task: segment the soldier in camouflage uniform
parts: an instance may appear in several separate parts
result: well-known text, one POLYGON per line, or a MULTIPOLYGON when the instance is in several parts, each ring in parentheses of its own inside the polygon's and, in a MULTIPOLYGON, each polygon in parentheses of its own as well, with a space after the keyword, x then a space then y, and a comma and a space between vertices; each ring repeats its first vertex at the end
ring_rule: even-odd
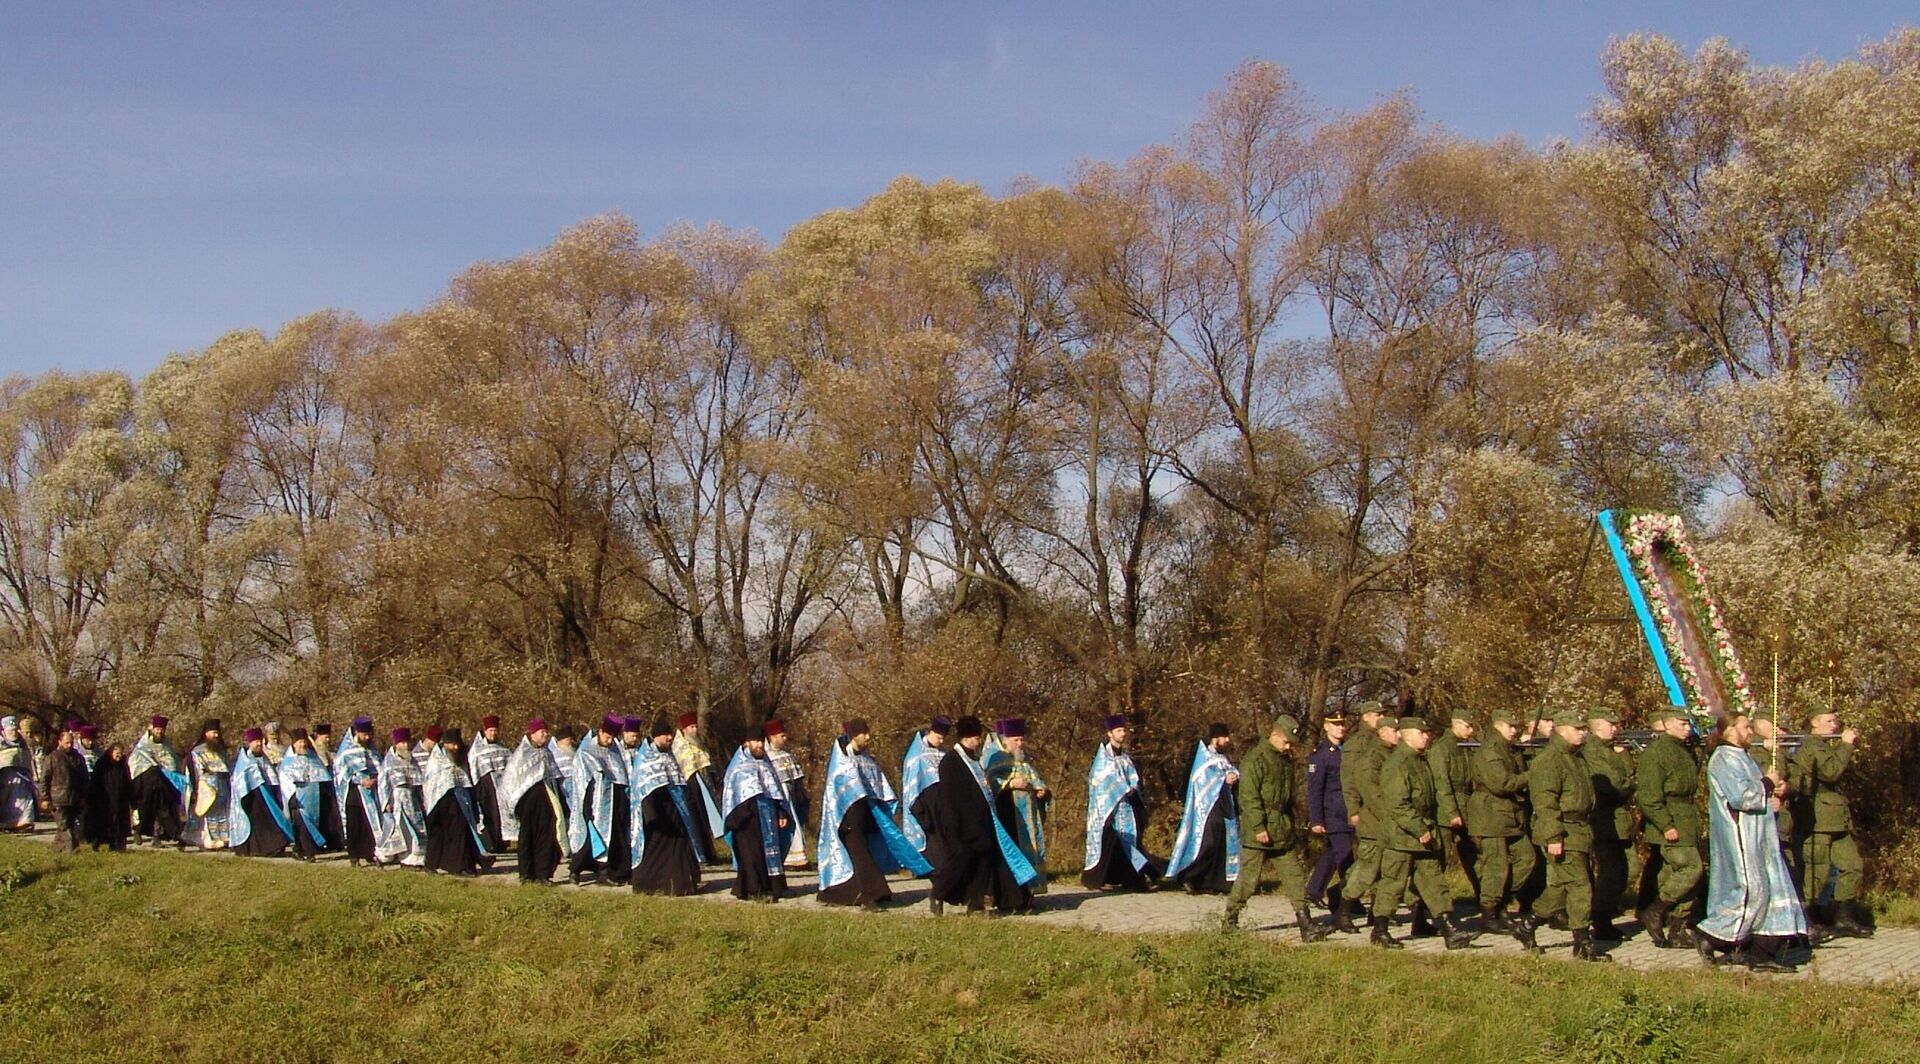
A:
POLYGON ((1368 700, 1359 706, 1363 732, 1349 738, 1342 746, 1341 789, 1354 831, 1354 859, 1348 870, 1341 900, 1346 922, 1361 911, 1363 897, 1374 888, 1380 872, 1380 803, 1378 795, 1379 770, 1389 751, 1398 741, 1393 718, 1384 716, 1382 704, 1368 700))
POLYGON ((1653 714, 1651 722, 1659 733, 1638 759, 1634 791, 1643 821, 1643 837, 1651 849, 1651 856, 1643 870, 1641 895, 1650 899, 1637 915, 1658 948, 1688 948, 1694 944, 1688 925, 1696 904, 1705 868, 1700 854, 1701 816, 1695 800, 1700 787, 1700 768, 1695 752, 1684 743, 1692 730, 1691 722, 1681 710, 1665 706, 1653 714))
POLYGON ((1452 713, 1449 729, 1435 738, 1428 751, 1428 760, 1434 775, 1438 801, 1438 813, 1445 854, 1458 864, 1469 884, 1471 893, 1477 896, 1479 892, 1477 851, 1470 833, 1466 829, 1466 808, 1470 792, 1472 750, 1460 747, 1463 740, 1472 740, 1475 735, 1474 725, 1463 709, 1452 713))
POLYGON ((1426 719, 1403 715, 1394 726, 1400 742, 1381 765, 1378 787, 1381 809, 1380 834, 1380 873, 1374 889, 1371 942, 1388 949, 1401 947, 1387 929, 1409 882, 1427 907, 1449 950, 1467 947, 1473 936, 1452 922, 1452 901, 1441 867, 1437 795, 1432 771, 1424 754, 1432 738, 1426 719))
POLYGON ((1566 710, 1555 716, 1555 735, 1529 768, 1528 786, 1533 808, 1533 838, 1546 854, 1548 887, 1541 904, 1543 908, 1563 905, 1573 937, 1572 956, 1591 961, 1611 959, 1597 952, 1591 929, 1594 879, 1593 854, 1594 833, 1591 822, 1596 802, 1592 776, 1579 750, 1586 741, 1586 716, 1578 711, 1566 710))
POLYGON ((1800 863, 1805 877, 1804 900, 1835 935, 1864 938, 1872 933, 1858 898, 1863 876, 1862 861, 1855 838, 1847 797, 1839 788, 1859 739, 1853 728, 1842 730, 1837 712, 1827 709, 1814 715, 1809 724, 1811 732, 1792 760, 1789 797, 1800 809, 1803 837, 1800 863), (1820 902, 1831 879, 1833 890, 1831 907, 1820 902))
POLYGON ((1521 735, 1524 719, 1505 709, 1492 712, 1489 731, 1471 761, 1471 789, 1466 808, 1467 826, 1479 855, 1478 900, 1486 929, 1512 932, 1531 948, 1534 924, 1521 889, 1537 867, 1537 854, 1528 834, 1526 766, 1513 741, 1521 735), (1518 899, 1521 908, 1512 921, 1507 917, 1507 902, 1518 899))
POLYGON ((1602 706, 1589 711, 1587 741, 1580 746, 1581 756, 1591 776, 1596 802, 1591 823, 1594 839, 1594 896, 1592 930, 1595 941, 1605 942, 1619 941, 1622 937, 1612 921, 1624 911, 1624 897, 1629 881, 1629 856, 1633 848, 1631 813, 1634 791, 1635 767, 1632 752, 1618 740, 1618 713, 1602 706))

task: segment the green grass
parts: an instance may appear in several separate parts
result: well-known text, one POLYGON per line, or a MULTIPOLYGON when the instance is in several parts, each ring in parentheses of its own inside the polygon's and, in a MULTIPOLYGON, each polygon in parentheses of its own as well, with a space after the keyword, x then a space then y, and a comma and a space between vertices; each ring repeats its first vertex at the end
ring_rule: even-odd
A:
POLYGON ((1724 973, 1645 974, 1545 960, 1413 957, 1327 947, 1294 948, 1251 936, 1124 936, 1045 928, 1028 923, 804 913, 785 908, 451 881, 404 873, 156 854, 52 856, 41 844, 0 841, 0 1060, 778 1060, 903 1061, 1459 1060, 1908 1059, 1920 1016, 1917 990, 1755 982, 1724 973))

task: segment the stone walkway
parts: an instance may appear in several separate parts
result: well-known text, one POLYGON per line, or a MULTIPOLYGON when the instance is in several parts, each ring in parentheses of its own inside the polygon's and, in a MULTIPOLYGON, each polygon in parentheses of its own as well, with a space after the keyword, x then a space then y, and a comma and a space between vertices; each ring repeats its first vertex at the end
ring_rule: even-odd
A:
MULTIPOLYGON (((1020 923, 1118 933, 1216 932, 1225 899, 1170 892, 1115 894, 1087 891, 1070 877, 1036 899, 1036 913, 1015 919, 1020 923)), ((1920 982, 1920 929, 1883 928, 1871 939, 1837 939, 1808 954, 1803 950, 1792 958, 1803 965, 1798 973, 1765 978, 1850 982, 1920 982)), ((885 914, 865 914, 857 910, 819 904, 814 894, 817 878, 810 872, 789 874, 790 896, 780 904, 783 909, 840 914, 850 919, 929 918, 928 889, 923 881, 894 879, 895 897, 885 914)), ((1630 922, 1623 922, 1628 940, 1605 948, 1619 966, 1640 970, 1700 969, 1693 950, 1659 950, 1630 922)), ((1289 903, 1274 896, 1259 896, 1250 903, 1241 924, 1249 932, 1287 947, 1300 948, 1289 903)), ((706 870, 702 889, 688 903, 747 904, 731 897, 731 872, 721 868, 706 870)), ((1490 934, 1476 939, 1471 949, 1450 953, 1453 958, 1524 955, 1521 946, 1510 937, 1490 934)), ((314 865, 319 874, 402 876, 417 874, 395 869, 351 869, 343 857, 330 854, 314 865)), ((1537 943, 1547 951, 1540 963, 1569 963, 1570 934, 1540 928, 1537 943)), ((1439 939, 1407 940, 1404 916, 1394 931, 1405 944, 1405 954, 1438 956, 1447 953, 1439 939)), ((508 860, 478 878, 475 883, 503 887, 518 886, 508 860)), ((1368 948, 1364 928, 1360 935, 1334 935, 1316 948, 1368 948)), ((625 895, 625 888, 561 886, 555 888, 625 895)), ((181 856, 212 860, 234 859, 224 854, 190 852, 181 856)), ((48 842, 51 834, 38 832, 25 838, 48 842)))

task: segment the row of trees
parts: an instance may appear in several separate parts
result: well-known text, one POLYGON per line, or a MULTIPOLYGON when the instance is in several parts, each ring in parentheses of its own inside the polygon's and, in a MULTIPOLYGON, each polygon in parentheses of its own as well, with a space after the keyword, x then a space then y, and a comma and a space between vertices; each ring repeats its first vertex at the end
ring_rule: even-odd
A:
POLYGON ((1110 710, 1136 714, 1161 765, 1179 764, 1189 727, 1411 688, 1443 707, 1606 700, 1635 713, 1654 702, 1653 675, 1603 557, 1588 558, 1590 514, 1611 505, 1685 512, 1708 539, 1709 572, 1766 700, 1776 653, 1782 706, 1796 712, 1834 695, 1873 726, 1914 721, 1920 641, 1920 366, 1920 31, 1906 30, 1839 64, 1763 70, 1721 41, 1688 55, 1660 37, 1616 41, 1586 140, 1544 148, 1457 138, 1396 97, 1357 114, 1326 111, 1271 64, 1242 66, 1177 141, 997 198, 969 185, 901 179, 864 204, 801 222, 775 247, 736 230, 680 228, 648 241, 617 215, 584 222, 535 255, 470 268, 432 305, 375 326, 332 311, 172 357, 138 383, 117 372, 11 379, 0 394, 0 697, 13 712, 117 721, 156 710, 297 721, 359 711, 417 720, 536 710, 579 720, 605 706, 698 712, 725 734, 777 713, 825 722, 855 712, 897 726, 936 710, 1031 715, 1044 742, 1070 749, 1110 710))

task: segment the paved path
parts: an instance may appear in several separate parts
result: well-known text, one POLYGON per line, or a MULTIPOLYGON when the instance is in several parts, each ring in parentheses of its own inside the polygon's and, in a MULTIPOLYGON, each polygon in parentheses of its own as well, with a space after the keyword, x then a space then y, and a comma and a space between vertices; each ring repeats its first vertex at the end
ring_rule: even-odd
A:
MULTIPOLYGON (((1215 932, 1225 899, 1167 891, 1148 894, 1109 894, 1086 890, 1069 878, 1036 899, 1036 913, 1016 919, 1021 923, 1119 933, 1215 932)), ((1872 939, 1841 939, 1795 957, 1803 966, 1797 974, 1767 977, 1842 982, 1920 982, 1920 929, 1882 928, 1872 939)), ((850 919, 929 918, 928 889, 923 881, 894 879, 895 899, 883 915, 819 904, 814 895, 816 878, 811 872, 789 874, 790 895, 781 908, 841 914, 850 919)), ((1608 948, 1608 953, 1618 965, 1638 970, 1699 969, 1693 950, 1657 950, 1633 922, 1621 924, 1631 937, 1608 948)), ((1241 923, 1250 933, 1299 949, 1290 904, 1278 897, 1259 896, 1250 903, 1241 923)), ((726 869, 708 869, 701 892, 686 902, 745 905, 730 895, 732 876, 726 869)), ((1510 937, 1490 934, 1478 938, 1471 949, 1452 953, 1455 958, 1523 955, 1522 947, 1510 937)), ((1571 935, 1542 927, 1536 940, 1547 952, 1541 963, 1577 963, 1568 958, 1571 935)), ((344 858, 333 854, 314 865, 316 874, 407 876, 421 874, 394 869, 350 869, 344 858)), ((1439 939, 1407 940, 1404 917, 1396 929, 1410 955, 1440 955, 1446 952, 1439 939)), ((510 861, 477 878, 476 885, 516 887, 510 861)), ((1334 935, 1316 948, 1368 948, 1364 931, 1357 935, 1334 935)), ((228 854, 189 852, 182 859, 233 860, 228 854)), ((590 885, 571 889, 616 895, 615 889, 590 885)), ((40 832, 24 838, 50 841, 50 833, 40 832)))

